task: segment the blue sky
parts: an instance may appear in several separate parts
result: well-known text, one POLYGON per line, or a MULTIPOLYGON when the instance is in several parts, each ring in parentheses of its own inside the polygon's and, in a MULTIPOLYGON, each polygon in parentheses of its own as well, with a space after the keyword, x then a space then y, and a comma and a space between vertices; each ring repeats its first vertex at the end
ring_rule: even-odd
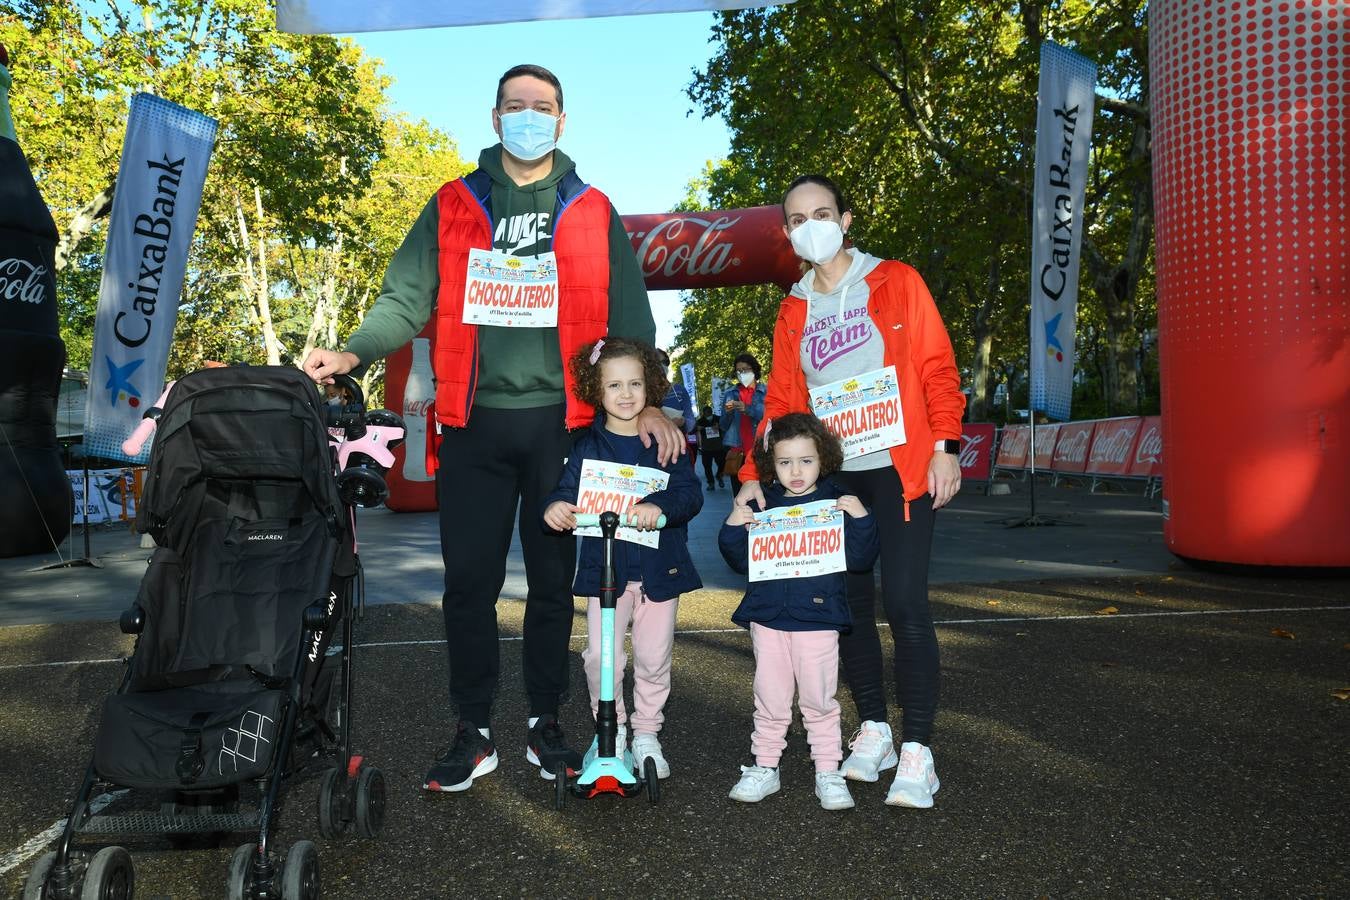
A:
MULTIPOLYGON (((415 118, 422 118, 453 136, 462 155, 473 161, 482 148, 496 142, 490 117, 498 77, 510 66, 527 62, 543 65, 556 73, 563 85, 567 123, 560 147, 576 160, 578 175, 605 191, 622 214, 665 212, 685 196, 687 183, 701 172, 706 162, 727 156, 730 134, 721 119, 703 119, 685 93, 695 68, 702 68, 715 50, 709 39, 715 14, 701 12, 507 24, 348 35, 381 61, 395 82, 389 91, 395 106, 415 118)), ((659 343, 669 346, 680 313, 676 292, 652 293, 659 343)))

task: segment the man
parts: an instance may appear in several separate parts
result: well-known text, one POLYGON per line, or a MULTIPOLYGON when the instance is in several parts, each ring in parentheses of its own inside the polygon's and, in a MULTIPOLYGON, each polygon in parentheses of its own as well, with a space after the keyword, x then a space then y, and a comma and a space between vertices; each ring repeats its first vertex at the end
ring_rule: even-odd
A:
MULTIPOLYGON (((435 315, 436 417, 440 427, 437 485, 445 585, 443 599, 451 701, 460 716, 452 746, 427 771, 425 790, 459 792, 499 765, 489 717, 500 665, 495 604, 504 578, 513 518, 519 502, 519 530, 528 582, 522 653, 529 708, 525 756, 551 781, 559 765, 578 770, 581 757, 569 747, 557 720, 560 698, 568 687, 568 647, 572 624, 575 540, 542 527, 540 502, 555 486, 578 429, 591 423, 595 411, 571 395, 568 361, 582 345, 609 334, 654 342, 654 322, 637 262, 620 218, 604 194, 580 181, 568 156, 554 148, 565 126, 562 89, 556 76, 540 66, 520 65, 501 76, 491 122, 502 143, 481 151, 478 170, 441 188, 428 203, 389 265, 379 297, 341 353, 317 348, 302 366, 317 382, 358 368, 403 346, 435 315)), ((647 409, 639 423, 645 445, 657 440, 663 461, 673 460, 684 447, 683 434, 657 409, 647 409)))

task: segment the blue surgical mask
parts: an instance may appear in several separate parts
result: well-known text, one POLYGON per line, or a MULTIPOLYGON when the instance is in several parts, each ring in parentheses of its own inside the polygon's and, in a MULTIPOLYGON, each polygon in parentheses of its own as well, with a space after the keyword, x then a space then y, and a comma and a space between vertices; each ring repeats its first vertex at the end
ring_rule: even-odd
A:
POLYGON ((542 158, 555 149, 558 118, 528 108, 521 111, 499 115, 502 144, 509 153, 524 162, 533 162, 542 158))

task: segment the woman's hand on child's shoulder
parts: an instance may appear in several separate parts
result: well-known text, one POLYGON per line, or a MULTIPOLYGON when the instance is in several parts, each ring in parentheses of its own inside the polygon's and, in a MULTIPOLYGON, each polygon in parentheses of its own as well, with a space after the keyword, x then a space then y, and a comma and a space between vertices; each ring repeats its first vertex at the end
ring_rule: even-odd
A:
POLYGON ((870 513, 855 495, 843 495, 836 500, 836 508, 843 510, 850 516, 854 518, 860 518, 865 517, 870 513))
POLYGON ((581 510, 579 506, 562 500, 551 503, 544 511, 543 520, 549 527, 556 531, 567 531, 575 529, 576 525, 575 513, 581 510))
POLYGON ((642 530, 654 530, 658 528, 658 522, 663 513, 659 507, 652 503, 644 502, 631 506, 624 517, 624 524, 642 530))

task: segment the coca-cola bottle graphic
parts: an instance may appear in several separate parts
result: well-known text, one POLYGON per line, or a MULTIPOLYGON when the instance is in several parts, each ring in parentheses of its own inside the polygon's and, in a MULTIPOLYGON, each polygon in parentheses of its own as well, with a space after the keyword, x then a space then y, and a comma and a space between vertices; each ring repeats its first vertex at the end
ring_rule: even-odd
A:
POLYGON ((409 481, 425 482, 432 481, 434 476, 427 470, 426 457, 428 433, 435 397, 435 386, 430 357, 430 339, 418 337, 412 340, 412 361, 403 394, 403 416, 406 428, 404 451, 403 477, 409 481))
POLYGON ((55 289, 56 228, 18 143, 9 106, 10 73, 4 48, 0 45, 0 362, 0 487, 5 499, 0 505, 0 557, 11 557, 51 550, 70 532, 72 498, 56 438, 55 419, 65 355, 64 344, 59 336, 55 289))

